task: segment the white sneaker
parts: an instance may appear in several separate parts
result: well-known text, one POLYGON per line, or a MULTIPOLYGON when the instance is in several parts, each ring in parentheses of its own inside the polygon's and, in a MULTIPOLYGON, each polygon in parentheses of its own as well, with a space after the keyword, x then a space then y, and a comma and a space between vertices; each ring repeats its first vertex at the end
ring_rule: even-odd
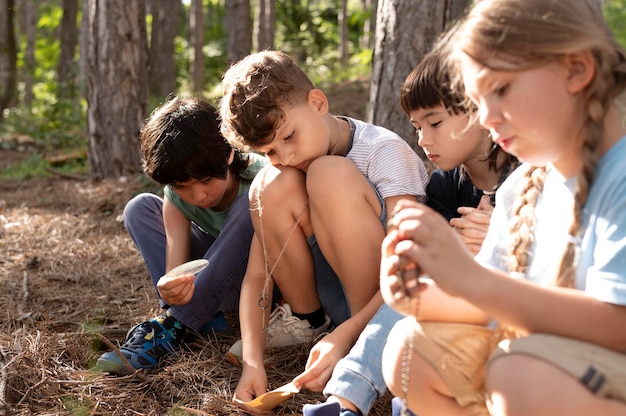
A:
MULTIPOLYGON (((312 328, 307 319, 303 320, 293 315, 290 306, 285 303, 277 306, 271 314, 266 332, 266 350, 313 342, 328 331, 331 325, 330 317, 325 316, 325 321, 323 325, 317 328, 312 328)), ((232 364, 237 366, 241 365, 242 355, 242 341, 240 339, 232 345, 226 355, 227 360, 232 364)))

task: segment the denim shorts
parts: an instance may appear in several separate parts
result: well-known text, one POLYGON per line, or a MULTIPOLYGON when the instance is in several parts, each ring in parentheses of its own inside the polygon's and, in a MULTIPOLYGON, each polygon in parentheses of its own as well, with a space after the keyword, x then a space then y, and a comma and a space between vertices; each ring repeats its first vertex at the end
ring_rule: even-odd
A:
MULTIPOLYGON (((320 249, 314 233, 306 239, 312 254, 315 270, 316 283, 320 302, 326 313, 330 318, 333 324, 336 326, 348 319, 351 315, 349 304, 342 285, 338 277, 326 260, 320 249)), ((385 202, 373 183, 372 186, 378 198, 381 208, 381 214, 380 218, 382 226, 385 227, 387 216, 385 202)))

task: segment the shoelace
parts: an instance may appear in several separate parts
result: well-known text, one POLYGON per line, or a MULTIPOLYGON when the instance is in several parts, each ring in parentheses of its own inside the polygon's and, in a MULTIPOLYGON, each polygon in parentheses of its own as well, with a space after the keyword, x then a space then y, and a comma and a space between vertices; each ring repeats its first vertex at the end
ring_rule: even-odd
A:
POLYGON ((164 339, 166 330, 164 328, 158 335, 155 328, 155 324, 150 321, 146 321, 136 326, 132 331, 129 338, 125 342, 125 347, 143 348, 144 343, 148 341, 152 342, 153 345, 157 345, 156 344, 157 337, 164 339), (147 326, 149 327, 149 332, 142 329, 147 326), (151 338, 147 337, 148 333, 152 335, 151 338))

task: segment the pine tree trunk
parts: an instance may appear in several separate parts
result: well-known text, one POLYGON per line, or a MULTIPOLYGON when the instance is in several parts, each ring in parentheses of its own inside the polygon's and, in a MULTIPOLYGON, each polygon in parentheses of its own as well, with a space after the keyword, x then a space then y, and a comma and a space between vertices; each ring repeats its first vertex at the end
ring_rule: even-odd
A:
POLYGON ((348 25, 347 4, 347 0, 341 0, 340 5, 338 16, 339 47, 340 55, 340 62, 345 65, 348 61, 349 57, 349 38, 348 25))
POLYGON ((444 1, 414 0, 410 1, 380 0, 377 12, 376 33, 367 120, 395 131, 409 143, 419 154, 424 155, 417 143, 413 128, 399 105, 400 90, 405 79, 420 60, 432 47, 435 41, 451 21, 459 16, 469 4, 471 0, 450 0, 444 1))
POLYGON ((189 12, 190 50, 190 66, 192 74, 192 86, 194 92, 202 92, 204 88, 204 56, 203 51, 204 41, 203 0, 191 0, 191 4, 189 12))
POLYGON ((10 107, 14 104, 16 94, 17 78, 17 66, 16 43, 14 27, 14 0, 0 0, 0 122, 3 117, 3 110, 10 107))
POLYGON ((116 177, 140 172, 139 141, 139 133, 147 113, 148 89, 147 83, 148 63, 144 0, 89 0, 89 25, 87 102, 88 100, 88 145, 91 173, 94 178, 116 177))
POLYGON ((59 97, 64 98, 73 97, 75 93, 75 81, 76 77, 75 64, 76 49, 78 38, 78 33, 77 18, 79 5, 77 0, 62 0, 63 15, 60 27, 60 54, 57 67, 57 77, 59 88, 59 97))
POLYGON ((175 38, 179 27, 182 4, 180 0, 151 0, 148 4, 150 5, 149 12, 152 16, 149 62, 150 72, 150 85, 149 89, 152 96, 165 97, 169 94, 176 92, 176 68, 174 56, 175 38))
POLYGON ((252 48, 252 30, 250 0, 226 0, 225 21, 225 28, 227 36, 227 51, 228 61, 232 63, 238 61, 249 54, 252 48))

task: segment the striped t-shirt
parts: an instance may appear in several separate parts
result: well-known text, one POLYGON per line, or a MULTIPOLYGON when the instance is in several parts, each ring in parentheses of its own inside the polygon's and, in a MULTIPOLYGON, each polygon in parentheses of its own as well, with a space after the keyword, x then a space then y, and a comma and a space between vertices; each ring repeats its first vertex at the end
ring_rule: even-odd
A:
POLYGON ((397 134, 385 128, 351 118, 342 117, 350 122, 351 128, 352 143, 346 157, 352 161, 377 189, 382 197, 386 198, 398 195, 415 195, 421 202, 425 201, 426 189, 428 181, 428 173, 422 161, 409 145, 397 134))

